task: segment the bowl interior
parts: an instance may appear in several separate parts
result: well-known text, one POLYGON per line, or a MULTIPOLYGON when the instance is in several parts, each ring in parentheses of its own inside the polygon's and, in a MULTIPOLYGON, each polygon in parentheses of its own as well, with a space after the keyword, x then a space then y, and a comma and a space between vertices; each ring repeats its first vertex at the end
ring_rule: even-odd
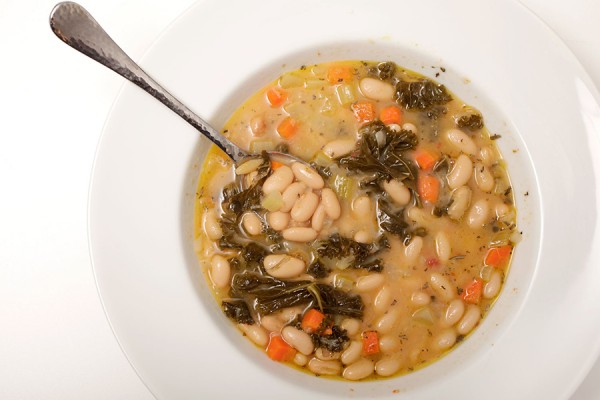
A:
MULTIPOLYGON (((217 108, 211 121, 218 127, 223 125, 235 109, 243 103, 245 99, 287 70, 322 62, 340 60, 394 60, 398 65, 424 74, 443 83, 463 100, 481 111, 489 130, 502 136, 498 143, 507 165, 515 193, 521 193, 537 186, 534 169, 528 154, 527 148, 519 133, 512 123, 480 88, 454 67, 413 49, 391 44, 363 41, 325 44, 291 53, 267 62, 262 69, 242 81, 227 94, 217 108), (446 71, 438 77, 433 77, 441 65, 446 71)), ((384 384, 380 382, 352 384, 331 380, 315 378, 293 370, 278 369, 272 379, 288 379, 291 384, 313 387, 320 393, 328 392, 332 394, 351 389, 353 393, 363 396, 389 394, 389 386, 399 386, 406 390, 416 390, 420 387, 442 379, 465 368, 476 358, 484 355, 511 325, 525 299, 534 275, 539 247, 541 220, 539 200, 528 201, 528 197, 516 195, 519 226, 527 226, 521 243, 517 246, 512 265, 502 292, 494 306, 480 325, 468 339, 440 360, 412 374, 393 378, 384 384)), ((221 312, 206 283, 193 250, 193 203, 203 159, 211 145, 207 140, 199 139, 190 157, 181 199, 181 229, 187 269, 196 291, 211 318, 211 322, 247 360, 268 373, 273 373, 272 363, 263 354, 259 354, 251 343, 242 337, 221 312)), ((531 198, 540 199, 532 193, 531 198)))

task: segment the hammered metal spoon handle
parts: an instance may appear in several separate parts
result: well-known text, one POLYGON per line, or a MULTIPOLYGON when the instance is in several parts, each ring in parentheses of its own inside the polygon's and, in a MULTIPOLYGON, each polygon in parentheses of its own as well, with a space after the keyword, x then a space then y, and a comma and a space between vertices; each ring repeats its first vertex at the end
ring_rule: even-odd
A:
POLYGON ((138 86, 154 97, 185 120, 220 148, 231 158, 237 162, 249 154, 231 142, 203 120, 156 82, 146 73, 118 46, 97 22, 81 5, 73 2, 63 2, 56 5, 50 15, 50 25, 52 30, 63 42, 112 70, 138 86))

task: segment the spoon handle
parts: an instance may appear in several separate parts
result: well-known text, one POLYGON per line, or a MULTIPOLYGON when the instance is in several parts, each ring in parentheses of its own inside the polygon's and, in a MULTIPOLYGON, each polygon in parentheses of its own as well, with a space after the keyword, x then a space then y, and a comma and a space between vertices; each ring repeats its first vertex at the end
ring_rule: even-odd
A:
POLYGON ((112 70, 141 88, 168 107, 213 142, 236 162, 249 154, 232 143, 193 112, 155 81, 134 62, 112 39, 89 13, 79 4, 72 2, 61 2, 55 6, 50 15, 50 25, 52 30, 63 42, 112 70))

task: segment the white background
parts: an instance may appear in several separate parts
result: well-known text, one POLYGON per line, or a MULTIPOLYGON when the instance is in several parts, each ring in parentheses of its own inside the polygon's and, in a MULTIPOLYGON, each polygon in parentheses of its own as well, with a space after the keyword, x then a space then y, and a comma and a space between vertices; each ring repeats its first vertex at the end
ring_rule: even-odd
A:
MULTIPOLYGON (((55 38, 48 26, 48 16, 55 0, 0 0, 0 399, 153 399, 126 360, 110 330, 97 293, 88 253, 87 230, 87 208, 89 181, 95 150, 106 116, 124 81, 120 77, 72 50, 55 38)), ((83 4, 130 55, 136 61, 169 23, 192 4, 191 0, 148 1, 136 0, 80 0, 83 4)), ((575 53, 596 84, 600 88, 600 2, 596 0, 521 0, 554 30, 575 53)), ((571 400, 600 399, 600 362, 598 362, 571 400)))

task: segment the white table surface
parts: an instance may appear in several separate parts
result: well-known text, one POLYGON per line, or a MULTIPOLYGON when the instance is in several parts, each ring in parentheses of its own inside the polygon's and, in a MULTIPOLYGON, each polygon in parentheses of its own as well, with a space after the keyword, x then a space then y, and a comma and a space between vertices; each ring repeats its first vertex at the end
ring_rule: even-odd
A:
MULTIPOLYGON (((48 26, 48 15, 56 0, 0 0, 0 343, 0 399, 153 399, 122 353, 107 322, 97 293, 88 252, 87 231, 87 206, 89 181, 96 146, 107 114, 124 81, 116 75, 70 49, 55 38, 48 26)), ((192 4, 192 0, 147 1, 139 0, 80 0, 133 58, 138 59, 171 21, 192 4)), ((600 83, 600 0, 521 0, 554 30, 575 53, 598 87, 600 83)), ((600 399, 600 360, 571 399, 576 400, 600 399)))

